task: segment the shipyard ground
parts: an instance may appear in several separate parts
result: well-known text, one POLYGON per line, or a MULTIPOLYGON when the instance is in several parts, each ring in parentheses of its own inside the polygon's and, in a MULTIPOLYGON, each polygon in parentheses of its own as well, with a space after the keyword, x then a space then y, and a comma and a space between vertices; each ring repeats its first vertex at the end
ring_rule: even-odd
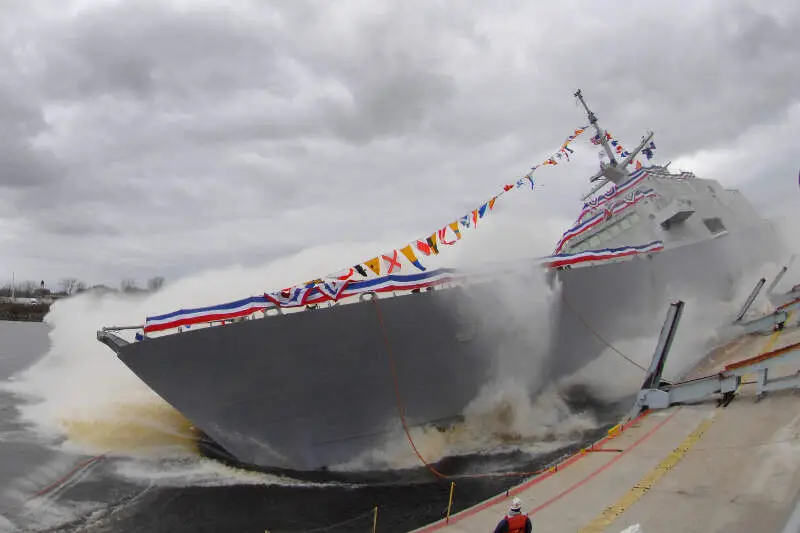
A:
MULTIPOLYGON (((800 530, 800 511, 795 512, 800 486, 800 395, 790 391, 770 393, 757 402, 754 385, 745 381, 734 401, 726 407, 719 407, 715 400, 648 413, 603 442, 595 449, 569 459, 555 471, 527 482, 516 489, 450 517, 449 523, 441 521, 417 530, 421 532, 491 532, 505 513, 513 495, 520 498, 533 523, 533 530, 546 533, 603 532, 620 532, 637 523, 643 533, 736 533, 743 532, 779 533, 800 530)), ((714 372, 727 363, 748 358, 763 352, 800 342, 800 331, 793 329, 771 337, 757 336, 748 337, 715 354, 694 372, 696 376, 714 372)), ((786 366, 786 374, 794 374, 799 368, 786 366)))

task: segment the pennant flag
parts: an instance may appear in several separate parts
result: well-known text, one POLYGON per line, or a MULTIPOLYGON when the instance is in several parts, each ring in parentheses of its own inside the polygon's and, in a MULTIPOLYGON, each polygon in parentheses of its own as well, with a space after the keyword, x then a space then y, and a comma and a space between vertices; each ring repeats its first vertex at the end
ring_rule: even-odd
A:
POLYGON ((503 189, 505 193, 506 192, 510 190, 513 189, 513 186, 511 185, 505 185, 503 189))
POLYGON ((638 159, 636 162, 636 170, 638 170, 642 168, 642 165, 640 161, 638 159))
POLYGON ((431 248, 427 241, 417 240, 416 242, 416 246, 418 250, 426 256, 430 256, 432 252, 431 248))
POLYGON ((437 240, 437 236, 436 232, 434 232, 426 239, 432 253, 435 255, 439 253, 438 249, 437 240))
POLYGON ((453 240, 448 240, 447 237, 447 231, 448 227, 446 225, 445 227, 438 230, 438 237, 439 241, 441 244, 450 245, 455 244, 455 242, 459 239, 453 240))
POLYGON ((465 215, 459 220, 461 224, 464 228, 470 228, 471 226, 471 222, 469 216, 470 215, 465 215))
POLYGON ((365 277, 369 276, 368 275, 366 271, 363 267, 362 265, 358 264, 353 267, 361 276, 365 277))
POLYGON ((495 196, 488 202, 488 206, 489 210, 492 210, 494 206, 497 196, 495 196))
POLYGON ((478 208, 478 213, 480 218, 483 218, 488 207, 488 202, 478 208))
POLYGON ((413 265, 422 271, 425 271, 426 269, 419 261, 414 253, 411 245, 408 245, 400 249, 400 251, 409 261, 413 265))
POLYGON ((474 226, 477 227, 478 223, 479 216, 478 215, 478 211, 477 209, 472 211, 472 221, 474 226))
MULTIPOLYGON (((447 225, 449 226, 456 236, 457 240, 460 240, 462 236, 461 235, 457 222, 451 222, 451 223, 447 225)), ((491 202, 492 203, 494 202, 494 198, 491 202)))
POLYGON ((376 275, 381 275, 381 266, 379 256, 364 262, 363 264, 370 268, 376 275))
POLYGON ((391 274, 394 270, 394 269, 401 270, 402 266, 398 258, 398 254, 396 249, 391 257, 387 255, 382 255, 382 257, 386 262, 386 266, 388 267, 387 274, 391 274))

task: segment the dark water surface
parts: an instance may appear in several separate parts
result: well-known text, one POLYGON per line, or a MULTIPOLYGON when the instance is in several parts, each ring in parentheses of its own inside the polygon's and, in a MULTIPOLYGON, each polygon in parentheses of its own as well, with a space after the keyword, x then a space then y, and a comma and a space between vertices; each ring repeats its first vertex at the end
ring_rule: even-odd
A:
MULTIPOLYGON (((364 486, 298 483, 287 486, 279 484, 237 484, 229 480, 225 486, 192 485, 191 481, 165 486, 158 472, 175 468, 175 459, 157 458, 146 459, 154 475, 126 478, 123 467, 137 461, 128 457, 110 457, 95 459, 66 452, 19 421, 19 408, 26 400, 0 390, 0 531, 121 532, 253 532, 372 531, 373 507, 378 506, 378 532, 404 532, 445 517, 451 481, 439 479, 423 468, 414 472, 415 483, 364 486)), ((535 471, 602 435, 628 404, 624 401, 611 405, 600 405, 584 391, 576 390, 568 398, 574 411, 591 411, 603 426, 578 436, 572 445, 538 457, 519 452, 448 459, 436 465, 442 472, 463 475, 476 472, 535 471)), ((0 381, 6 381, 35 362, 48 350, 48 328, 45 324, 0 322, 0 381)), ((522 482, 520 477, 472 478, 455 478, 454 513, 522 482)), ((201 458, 183 458, 183 462, 208 462, 201 458)))

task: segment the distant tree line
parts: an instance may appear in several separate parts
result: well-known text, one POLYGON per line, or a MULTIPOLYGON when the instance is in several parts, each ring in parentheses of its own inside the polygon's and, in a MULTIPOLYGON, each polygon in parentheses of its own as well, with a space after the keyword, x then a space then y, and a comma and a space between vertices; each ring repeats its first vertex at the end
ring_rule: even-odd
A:
MULTIPOLYGON (((100 284, 89 286, 84 282, 76 278, 64 278, 58 281, 56 290, 48 289, 43 281, 37 282, 28 280, 16 282, 13 291, 16 297, 23 298, 61 297, 73 295, 87 291, 104 292, 120 292, 132 294, 139 293, 149 293, 157 291, 162 288, 165 280, 161 275, 147 279, 146 286, 142 288, 138 286, 136 280, 129 278, 122 280, 119 289, 100 284)), ((12 293, 12 287, 10 282, 0 287, 0 297, 10 297, 12 293)))

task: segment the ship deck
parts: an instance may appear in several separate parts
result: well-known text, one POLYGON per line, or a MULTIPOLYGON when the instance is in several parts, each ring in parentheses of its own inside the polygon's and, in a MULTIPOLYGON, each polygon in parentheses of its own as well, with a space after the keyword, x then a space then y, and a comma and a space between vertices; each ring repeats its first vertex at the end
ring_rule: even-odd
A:
MULTIPOLYGON (((800 524, 800 506, 795 513, 800 481, 800 396, 787 392, 769 394, 759 402, 755 402, 755 385, 744 382, 736 398, 726 408, 718 408, 715 400, 651 412, 637 419, 591 450, 570 458, 555 471, 538 477, 510 491, 450 517, 449 523, 438 522, 415 531, 452 533, 492 531, 504 515, 513 496, 519 497, 532 520, 534 530, 551 533, 584 532, 621 532, 638 523, 642 533, 670 533, 675 531, 705 533, 769 532, 797 531, 800 524)), ((745 359, 766 351, 800 342, 800 330, 794 329, 767 337, 757 336, 746 337, 713 354, 693 374, 704 375, 719 369, 724 364, 745 359)))

